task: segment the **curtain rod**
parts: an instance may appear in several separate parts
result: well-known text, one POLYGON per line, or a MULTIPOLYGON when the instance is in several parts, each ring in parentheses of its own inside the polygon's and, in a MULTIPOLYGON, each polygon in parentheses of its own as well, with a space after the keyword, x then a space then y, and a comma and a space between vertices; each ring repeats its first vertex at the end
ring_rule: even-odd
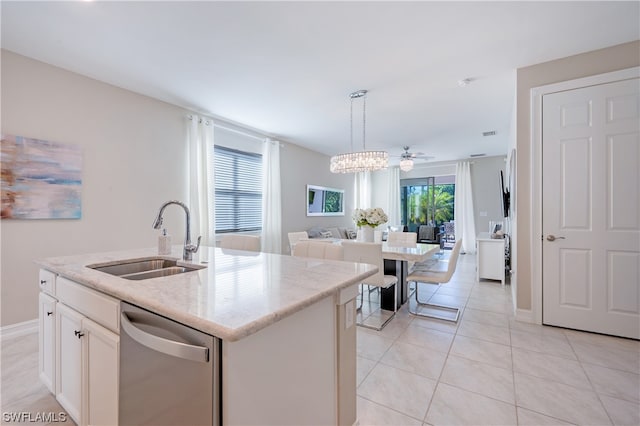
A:
POLYGON ((268 138, 266 137, 268 136, 259 137, 261 136, 256 136, 252 134, 236 129, 222 125, 219 124, 214 122, 214 127, 216 127, 224 130, 243 135, 244 136, 263 141, 268 138))
MULTIPOLYGON (((414 160, 414 169, 420 167, 420 168, 429 167, 447 166, 451 165, 455 165, 460 162, 466 161, 468 160, 450 160, 452 161, 447 161, 431 163, 416 163, 414 160)), ((475 161, 469 161, 469 164, 475 164, 475 161)))
MULTIPOLYGON (((284 144, 280 141, 274 140, 267 136, 257 136, 254 134, 249 133, 236 128, 222 125, 217 123, 213 120, 206 119, 205 125, 209 126, 213 122, 213 126, 224 130, 257 140, 261 142, 265 142, 269 140, 273 142, 278 142, 279 147, 283 148, 284 144)), ((190 120, 194 119, 194 115, 189 115, 186 117, 190 120)), ((199 118, 199 123, 203 122, 203 118, 199 118)))
MULTIPOLYGON (((204 123, 207 127, 208 126, 212 123, 207 119, 205 119, 204 123)), ((188 115, 187 117, 188 119, 193 121, 194 117, 193 115, 188 115)), ((203 118, 202 117, 198 117, 199 123, 201 123, 203 122, 203 118)))
MULTIPOLYGON (((256 134, 252 134, 246 131, 239 130, 239 129, 219 124, 215 122, 215 120, 205 118, 206 121, 204 121, 205 125, 209 125, 212 123, 214 127, 220 128, 231 132, 262 141, 268 137, 266 136, 256 136, 256 134)), ((192 114, 190 114, 186 117, 190 120, 193 120, 195 116, 192 114)), ((203 122, 203 118, 199 116, 199 122, 201 123, 203 122)))

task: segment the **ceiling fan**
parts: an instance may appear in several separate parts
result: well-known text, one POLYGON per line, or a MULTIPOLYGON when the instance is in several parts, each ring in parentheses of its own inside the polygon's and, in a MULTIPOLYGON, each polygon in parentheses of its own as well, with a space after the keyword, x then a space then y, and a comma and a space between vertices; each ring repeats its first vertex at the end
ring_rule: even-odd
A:
POLYGON ((409 146, 403 146, 404 152, 398 156, 400 159, 400 169, 405 172, 413 169, 415 159, 430 160, 434 158, 433 156, 428 156, 420 151, 415 153, 409 152, 409 146))

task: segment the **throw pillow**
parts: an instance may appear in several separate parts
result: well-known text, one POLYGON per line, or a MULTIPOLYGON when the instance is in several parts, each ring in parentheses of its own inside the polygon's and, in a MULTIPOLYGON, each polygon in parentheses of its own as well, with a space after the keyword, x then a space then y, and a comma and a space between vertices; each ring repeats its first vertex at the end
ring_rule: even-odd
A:
POLYGON ((307 230, 307 232, 310 238, 321 238, 321 232, 326 231, 322 228, 318 227, 314 227, 307 230))
POLYGON ((332 228, 327 228, 327 231, 331 232, 333 238, 340 239, 341 237, 339 230, 335 227, 330 227, 332 228))
POLYGON ((339 227, 338 230, 340 234, 340 238, 343 239, 349 239, 348 233, 346 228, 342 227, 339 227))
POLYGON ((333 236, 332 232, 330 231, 324 231, 320 232, 320 237, 323 238, 332 238, 333 236))

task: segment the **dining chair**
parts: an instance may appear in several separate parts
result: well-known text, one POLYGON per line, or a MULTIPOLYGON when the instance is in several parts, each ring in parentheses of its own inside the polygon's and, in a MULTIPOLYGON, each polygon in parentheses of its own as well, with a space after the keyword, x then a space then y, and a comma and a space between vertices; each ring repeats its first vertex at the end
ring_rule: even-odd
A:
POLYGON ((415 288, 413 294, 415 297, 415 302, 416 306, 414 311, 411 310, 411 302, 409 299, 409 312, 414 315, 439 319, 456 322, 459 318, 460 308, 437 304, 432 303, 420 302, 419 297, 419 289, 420 283, 426 283, 437 284, 439 288, 443 284, 449 282, 455 270, 462 243, 462 240, 457 240, 452 250, 451 255, 448 261, 438 260, 430 269, 418 270, 414 270, 407 276, 406 281, 415 283, 415 288), (452 312, 454 317, 433 313, 418 312, 420 306, 428 307, 435 311, 452 312))
POLYGON ((296 243, 291 254, 297 257, 306 257, 326 259, 337 260, 343 260, 343 246, 336 244, 328 244, 324 242, 320 242, 305 240, 301 240, 296 243))
POLYGON ((261 249, 261 241, 260 236, 252 235, 247 235, 229 234, 223 236, 220 242, 220 248, 230 249, 259 252, 261 249))
POLYGON ((306 231, 302 231, 300 232, 290 232, 288 233, 288 237, 290 248, 290 253, 293 253, 294 249, 294 247, 298 241, 304 240, 308 240, 309 236, 307 232, 306 231))
POLYGON ((451 242, 455 242, 455 223, 454 221, 450 221, 443 224, 443 234, 444 241, 441 237, 441 244, 443 247, 447 245, 446 244, 451 242))
POLYGON ((413 232, 389 232, 387 238, 387 242, 392 243, 415 244, 417 243, 417 233, 413 232))
MULTIPOLYGON (((384 264, 382 254, 382 243, 370 243, 350 241, 342 241, 342 245, 344 250, 344 260, 353 262, 370 264, 378 267, 378 272, 374 275, 365 279, 361 284, 361 302, 360 307, 356 309, 361 311, 364 302, 363 297, 364 291, 362 285, 372 286, 382 288, 388 288, 397 284, 397 277, 394 275, 384 275, 384 264)), ((397 287, 394 291, 393 313, 378 327, 366 324, 364 318, 362 322, 356 323, 360 326, 372 329, 379 331, 383 329, 389 321, 395 317, 397 310, 397 287)))

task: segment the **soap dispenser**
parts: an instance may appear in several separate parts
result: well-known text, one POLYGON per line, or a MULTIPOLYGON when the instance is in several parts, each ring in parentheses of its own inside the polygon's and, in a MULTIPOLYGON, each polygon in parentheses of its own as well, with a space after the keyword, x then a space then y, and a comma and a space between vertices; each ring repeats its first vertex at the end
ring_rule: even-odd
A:
POLYGON ((167 255, 171 254, 171 236, 167 234, 167 232, 166 228, 162 230, 162 234, 158 237, 158 254, 163 255, 167 255))

